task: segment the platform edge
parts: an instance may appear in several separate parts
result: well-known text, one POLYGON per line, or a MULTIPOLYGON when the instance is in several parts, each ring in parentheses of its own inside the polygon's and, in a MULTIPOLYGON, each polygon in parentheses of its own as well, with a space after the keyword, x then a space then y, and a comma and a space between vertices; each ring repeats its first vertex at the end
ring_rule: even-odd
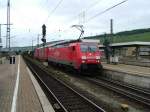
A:
POLYGON ((55 112, 52 106, 48 100, 42 89, 36 80, 31 72, 27 66, 26 68, 28 72, 30 77, 35 89, 40 101, 44 112, 55 112))

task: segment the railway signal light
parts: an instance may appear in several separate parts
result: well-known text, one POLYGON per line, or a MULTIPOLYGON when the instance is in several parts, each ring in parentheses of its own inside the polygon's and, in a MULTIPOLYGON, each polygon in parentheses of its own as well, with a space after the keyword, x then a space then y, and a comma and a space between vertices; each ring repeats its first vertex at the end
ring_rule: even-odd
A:
POLYGON ((44 38, 41 39, 43 43, 46 43, 46 39, 44 38))
POLYGON ((46 25, 44 23, 42 26, 42 31, 43 39, 46 35, 46 25))
POLYGON ((46 43, 46 37, 45 39, 46 33, 46 25, 44 23, 42 26, 42 32, 43 38, 41 39, 43 43, 46 43))

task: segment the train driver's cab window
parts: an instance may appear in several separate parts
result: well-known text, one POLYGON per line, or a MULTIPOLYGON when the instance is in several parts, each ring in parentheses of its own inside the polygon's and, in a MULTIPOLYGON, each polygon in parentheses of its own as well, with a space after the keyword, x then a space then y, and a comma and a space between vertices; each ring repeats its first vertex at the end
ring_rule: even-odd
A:
POLYGON ((98 47, 95 45, 84 45, 84 44, 80 46, 82 52, 94 52, 98 51, 98 47))

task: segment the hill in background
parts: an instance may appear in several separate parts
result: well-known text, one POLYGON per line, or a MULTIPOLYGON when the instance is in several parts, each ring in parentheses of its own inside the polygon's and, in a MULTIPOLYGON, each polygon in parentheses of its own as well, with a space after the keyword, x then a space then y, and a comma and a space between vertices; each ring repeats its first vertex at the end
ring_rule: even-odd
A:
MULTIPOLYGON (((117 32, 119 33, 113 34, 113 42, 110 34, 103 35, 105 34, 101 35, 94 36, 84 37, 86 39, 100 39, 101 43, 103 43, 105 38, 105 37, 109 39, 114 43, 127 42, 135 41, 139 41, 150 42, 150 28, 146 29, 140 29, 129 31, 117 32)), ((14 51, 32 51, 36 46, 28 46, 24 47, 12 47, 11 50, 14 51)), ((0 50, 4 51, 8 51, 8 49, 7 48, 3 48, 0 50)), ((46 43, 48 44, 52 43, 50 42, 46 43)), ((41 43, 40 48, 42 45, 41 43)), ((56 40, 55 42, 57 42, 56 40)))
POLYGON ((110 34, 107 34, 105 35, 106 34, 94 36, 84 37, 86 39, 100 39, 103 44, 105 37, 107 38, 114 43, 126 42, 137 41, 141 41, 150 42, 150 28, 146 29, 138 29, 130 31, 127 31, 119 32, 115 34, 113 34, 113 38, 112 39, 110 34))

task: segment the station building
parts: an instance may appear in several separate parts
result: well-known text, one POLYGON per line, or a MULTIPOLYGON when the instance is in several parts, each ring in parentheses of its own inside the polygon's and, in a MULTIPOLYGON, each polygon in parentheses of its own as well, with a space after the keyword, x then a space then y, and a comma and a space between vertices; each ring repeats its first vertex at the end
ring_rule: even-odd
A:
MULTIPOLYGON (((133 41, 135 42, 130 42, 116 43, 110 44, 110 48, 112 49, 114 56, 117 56, 119 60, 120 63, 128 64, 132 64, 134 63, 135 65, 139 65, 150 66, 150 42, 145 42, 133 41)), ((104 52, 104 51, 105 46, 103 45, 99 45, 100 50, 104 52)), ((102 53, 104 54, 106 53, 102 53)))

